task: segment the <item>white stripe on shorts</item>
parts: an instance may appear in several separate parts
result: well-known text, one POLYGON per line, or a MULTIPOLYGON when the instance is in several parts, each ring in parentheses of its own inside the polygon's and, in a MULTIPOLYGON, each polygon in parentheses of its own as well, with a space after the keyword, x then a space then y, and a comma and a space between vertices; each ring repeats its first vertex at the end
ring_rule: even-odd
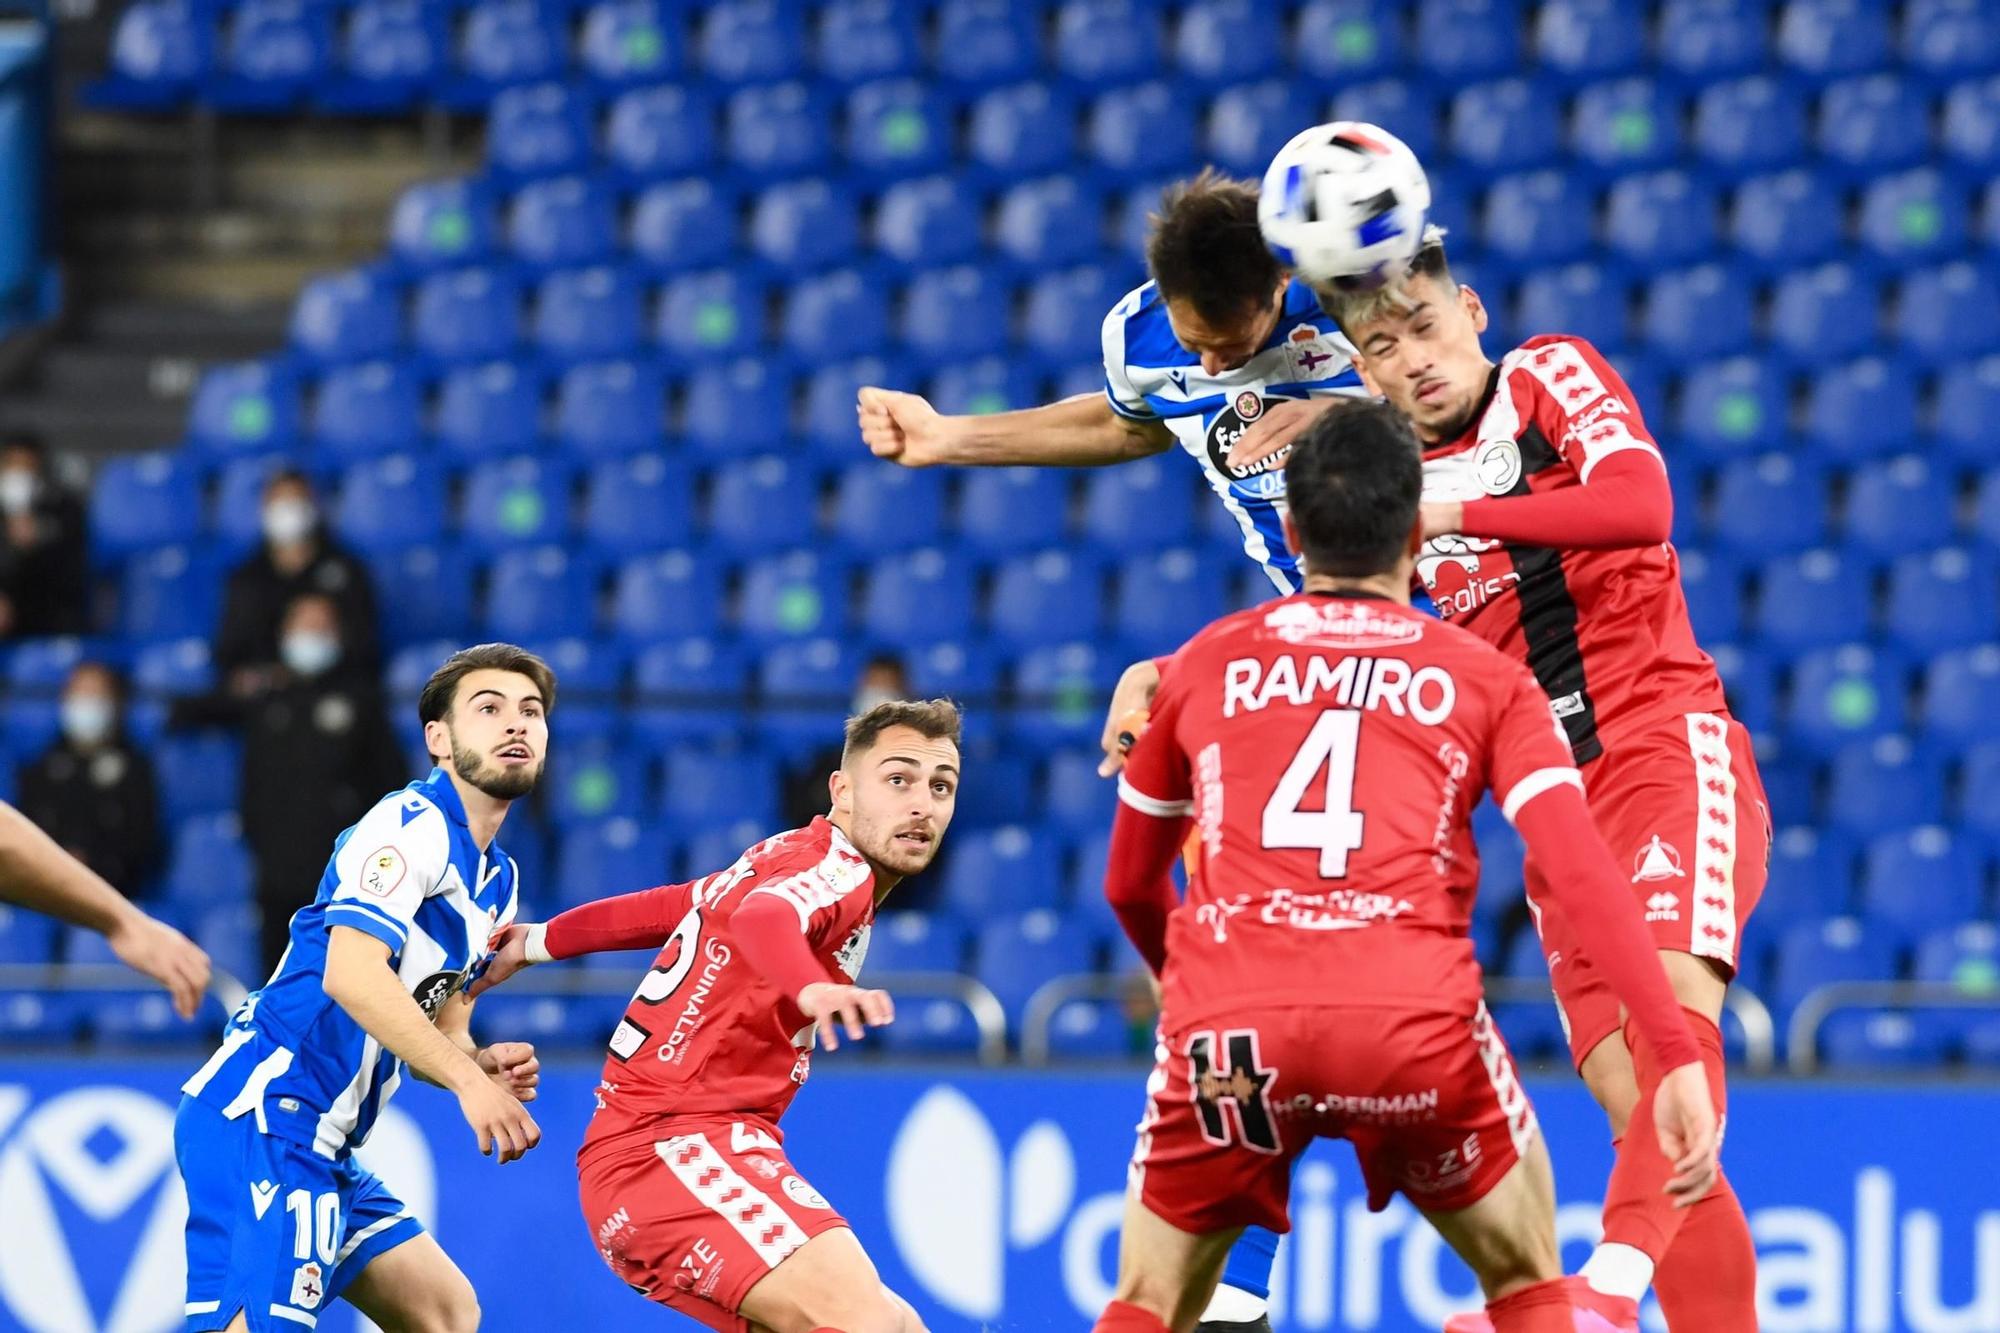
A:
POLYGON ((1517 1154, 1525 1154, 1536 1136, 1538 1123, 1531 1104, 1483 999, 1474 1013, 1473 1034, 1479 1056, 1500 1107, 1507 1120, 1511 1139, 1517 1154))
POLYGON ((1709 713, 1686 714, 1690 747, 1696 776, 1696 839, 1692 890, 1691 951, 1697 956, 1713 958, 1735 966, 1737 938, 1734 878, 1738 838, 1736 806, 1737 782, 1728 748, 1728 720, 1709 713))
POLYGON ((405 1210, 385 1218, 380 1219, 348 1237, 338 1251, 334 1262, 336 1266, 344 1263, 359 1246, 375 1235, 412 1216, 405 1210))
POLYGON ((769 1267, 773 1268, 806 1243, 807 1237, 782 1207, 739 1175, 705 1135, 691 1134, 656 1142, 656 1151, 669 1170, 701 1203, 726 1221, 769 1267))
POLYGON ((191 1316, 219 1312, 221 1300, 189 1302, 184 1305, 184 1315, 191 1316))

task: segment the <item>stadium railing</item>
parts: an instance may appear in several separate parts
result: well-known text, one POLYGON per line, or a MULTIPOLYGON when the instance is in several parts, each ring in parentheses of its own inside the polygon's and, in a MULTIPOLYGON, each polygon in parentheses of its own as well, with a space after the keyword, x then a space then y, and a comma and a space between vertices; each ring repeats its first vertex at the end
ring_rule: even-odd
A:
POLYGON ((1823 984, 1806 992, 1791 1015, 1787 1037, 1787 1067, 1795 1075, 1812 1075, 1819 1070, 1818 1035, 1826 1020, 1839 1010, 1857 1008, 1934 1009, 1980 1009, 2000 1013, 2000 992, 1972 993, 1950 982, 1840 981, 1823 984))

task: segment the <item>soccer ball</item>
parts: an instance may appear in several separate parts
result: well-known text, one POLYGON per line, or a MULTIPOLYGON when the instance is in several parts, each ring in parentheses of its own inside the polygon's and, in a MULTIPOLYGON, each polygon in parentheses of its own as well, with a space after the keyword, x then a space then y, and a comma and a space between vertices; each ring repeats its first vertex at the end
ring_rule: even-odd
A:
POLYGON ((1400 273, 1421 247, 1430 203, 1430 188, 1420 161, 1402 141, 1377 126, 1361 122, 1343 121, 1316 126, 1298 134, 1277 153, 1263 177, 1258 218, 1264 241, 1277 259, 1308 282, 1367 287, 1379 285, 1400 273))

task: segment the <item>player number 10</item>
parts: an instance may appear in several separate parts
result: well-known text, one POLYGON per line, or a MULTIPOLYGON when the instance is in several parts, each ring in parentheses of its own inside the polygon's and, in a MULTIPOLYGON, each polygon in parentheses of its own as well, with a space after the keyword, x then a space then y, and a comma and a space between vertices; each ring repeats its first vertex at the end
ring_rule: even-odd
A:
POLYGON ((316 1206, 313 1194, 303 1189, 294 1189, 287 1195, 286 1210, 292 1217, 295 1228, 295 1257, 302 1262, 312 1258, 316 1247, 319 1261, 324 1265, 331 1265, 335 1257, 341 1232, 339 1194, 330 1192, 319 1195, 316 1206))
POLYGON ((1267 850, 1319 849, 1321 878, 1340 879, 1347 876, 1349 853, 1362 847, 1365 817, 1352 807, 1361 713, 1351 709, 1323 711, 1285 770, 1262 814, 1262 845, 1267 850), (1299 807, 1323 766, 1326 771, 1323 810, 1304 810, 1299 807))

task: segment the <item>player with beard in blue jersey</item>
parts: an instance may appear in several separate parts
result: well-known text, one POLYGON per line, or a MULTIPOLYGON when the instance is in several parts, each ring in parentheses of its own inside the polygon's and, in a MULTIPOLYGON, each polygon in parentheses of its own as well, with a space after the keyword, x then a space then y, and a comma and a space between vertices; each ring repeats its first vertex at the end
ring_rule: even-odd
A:
MULTIPOLYGON (((983 415, 942 415, 921 396, 873 387, 860 389, 857 406, 862 437, 876 456, 907 466, 1107 466, 1180 448, 1195 464, 1242 534, 1243 549, 1282 595, 1300 591, 1303 576, 1283 537, 1285 455, 1271 455, 1246 468, 1232 469, 1227 459, 1237 439, 1274 404, 1307 397, 1367 394, 1351 365, 1352 349, 1308 287, 1288 278, 1260 239, 1256 186, 1208 170, 1165 191, 1146 244, 1150 280, 1117 302, 1102 322, 1105 390, 1030 409, 983 415)), ((1238 1245, 1199 1332, 1224 1333, 1269 1328, 1265 1312, 1275 1235, 1252 1228, 1238 1245)), ((1157 659, 1128 667, 1114 694, 1103 736, 1106 776, 1122 765, 1121 720, 1149 703, 1159 680, 1157 659)), ((1180 645, 1160 644, 1163 655, 1180 645)))
POLYGON ((461 992, 489 956, 489 942, 518 912, 517 866, 494 840, 512 803, 532 791, 544 766, 555 677, 542 659, 509 644, 487 644, 457 652, 434 673, 418 700, 427 749, 438 765, 428 776, 388 795, 338 838, 314 899, 291 918, 289 946, 272 977, 234 1013, 217 1052, 185 1083, 175 1126, 175 1152, 188 1195, 186 1333, 287 1333, 314 1326, 325 1304, 341 1296, 380 1325, 412 1333, 470 1333, 479 1325, 479 1303, 468 1280, 390 1190, 354 1158, 405 1071, 454 1093, 482 1151, 509 1162, 537 1144, 540 1132, 522 1103, 534 1099, 539 1065, 526 1042, 478 1047, 469 1034, 471 1003, 461 992))

